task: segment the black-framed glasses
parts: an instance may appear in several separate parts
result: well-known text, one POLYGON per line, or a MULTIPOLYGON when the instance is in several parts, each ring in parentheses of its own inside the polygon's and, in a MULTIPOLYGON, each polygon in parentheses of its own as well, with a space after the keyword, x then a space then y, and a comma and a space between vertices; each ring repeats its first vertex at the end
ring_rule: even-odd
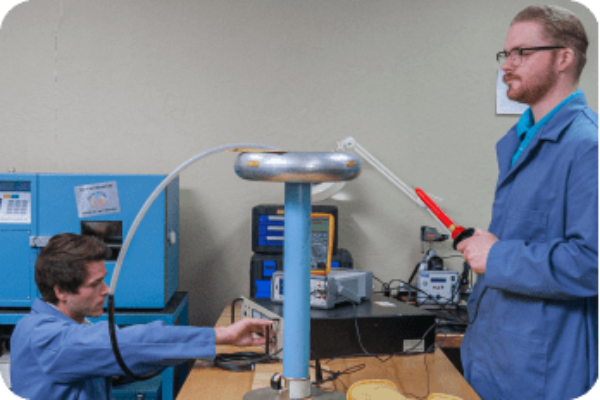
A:
POLYGON ((507 57, 515 67, 522 63, 523 52, 526 51, 552 50, 555 49, 564 49, 564 46, 541 46, 543 47, 520 48, 515 48, 508 52, 504 51, 498 52, 496 56, 497 60, 501 65, 506 61, 507 57))

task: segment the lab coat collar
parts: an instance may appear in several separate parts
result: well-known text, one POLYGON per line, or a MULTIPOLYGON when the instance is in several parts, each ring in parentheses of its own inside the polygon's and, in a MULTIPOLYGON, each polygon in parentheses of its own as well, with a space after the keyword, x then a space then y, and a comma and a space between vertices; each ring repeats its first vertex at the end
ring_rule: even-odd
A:
POLYGON ((529 144, 521 156, 512 167, 510 166, 512 158, 519 144, 516 132, 517 126, 513 126, 509 131, 497 144, 497 153, 499 169, 499 177, 497 189, 511 176, 517 172, 532 156, 536 147, 543 141, 557 142, 564 131, 570 124, 588 105, 583 91, 570 101, 562 106, 555 116, 542 127, 529 144))
POLYGON ((588 106, 585 96, 581 90, 579 90, 580 93, 576 95, 572 99, 562 106, 555 116, 548 121, 545 126, 540 129, 537 136, 539 135, 539 140, 558 141, 559 137, 564 130, 573 120, 576 116, 588 106))
POLYGON ((55 307, 50 304, 45 302, 37 297, 32 304, 31 312, 33 313, 50 315, 71 323, 77 324, 77 322, 63 313, 55 307))

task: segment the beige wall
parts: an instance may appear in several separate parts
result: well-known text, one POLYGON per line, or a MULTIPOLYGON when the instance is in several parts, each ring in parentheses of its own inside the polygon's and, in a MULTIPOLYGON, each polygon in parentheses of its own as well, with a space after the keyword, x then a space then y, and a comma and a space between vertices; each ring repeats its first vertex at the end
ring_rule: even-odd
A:
MULTIPOLYGON (((351 135, 407 183, 444 198, 440 205, 461 224, 487 228, 496 177, 495 143, 519 117, 495 115, 496 52, 502 50, 510 19, 526 5, 544 3, 530 0, 483 1, 479 0, 287 0, 32 0, 16 7, 4 20, 0 34, 0 171, 13 167, 19 172, 58 172, 168 174, 185 160, 215 146, 238 142, 254 142, 297 151, 321 151, 333 149, 337 142, 351 135)), ((248 294, 251 247, 251 209, 255 204, 283 202, 283 184, 244 182, 233 173, 234 154, 220 154, 190 167, 181 175, 181 241, 180 289, 190 291, 192 324, 213 324, 228 300, 248 294)), ((407 279, 421 256, 420 225, 436 226, 433 220, 365 163, 361 177, 344 188, 346 200, 337 202, 340 218, 339 245, 353 253, 356 268, 370 270, 382 280, 407 279)), ((554 2, 573 10, 582 20, 590 38, 589 63, 580 82, 593 109, 598 110, 598 25, 590 11, 580 4, 562 0, 554 2)), ((434 246, 443 256, 455 254, 448 242, 434 246)), ((451 269, 462 269, 459 257, 447 261, 451 269)))

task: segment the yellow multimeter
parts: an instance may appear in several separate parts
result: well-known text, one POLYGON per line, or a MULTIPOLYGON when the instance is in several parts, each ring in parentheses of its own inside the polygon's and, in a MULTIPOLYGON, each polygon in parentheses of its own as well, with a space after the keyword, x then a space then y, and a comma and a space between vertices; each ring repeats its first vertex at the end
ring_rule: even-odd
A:
POLYGON ((334 235, 335 220, 333 214, 319 213, 311 213, 311 274, 320 275, 328 275, 330 271, 333 246, 335 233, 334 235))

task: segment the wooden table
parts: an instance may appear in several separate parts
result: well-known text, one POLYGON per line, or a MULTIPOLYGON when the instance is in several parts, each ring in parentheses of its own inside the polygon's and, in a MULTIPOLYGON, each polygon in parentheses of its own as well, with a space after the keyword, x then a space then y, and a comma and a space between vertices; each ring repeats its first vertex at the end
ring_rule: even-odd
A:
MULTIPOLYGON (((395 383, 403 394, 409 398, 424 397, 432 393, 443 393, 459 397, 465 400, 480 399, 439 347, 432 353, 404 356, 384 357, 380 360, 370 357, 337 359, 330 362, 322 360, 322 368, 334 371, 342 371, 352 367, 363 369, 348 375, 340 376, 336 381, 325 384, 322 388, 326 390, 333 389, 346 393, 349 386, 358 381, 368 379, 386 379, 395 383)), ((211 362, 197 361, 178 395, 177 400, 208 399, 231 400, 241 400, 246 393, 252 390, 268 386, 273 373, 282 371, 282 364, 258 364, 253 372, 230 372, 215 368, 211 362)), ((216 353, 229 353, 241 351, 265 351, 254 347, 241 348, 232 346, 217 346, 216 353)), ((460 338, 455 335, 443 337, 439 335, 435 342, 460 346, 460 338)), ((230 324, 231 316, 229 305, 221 315, 215 326, 226 326, 230 324)), ((239 307, 236 311, 236 321, 239 317, 239 307)), ((315 369, 310 368, 312 375, 315 369)))

